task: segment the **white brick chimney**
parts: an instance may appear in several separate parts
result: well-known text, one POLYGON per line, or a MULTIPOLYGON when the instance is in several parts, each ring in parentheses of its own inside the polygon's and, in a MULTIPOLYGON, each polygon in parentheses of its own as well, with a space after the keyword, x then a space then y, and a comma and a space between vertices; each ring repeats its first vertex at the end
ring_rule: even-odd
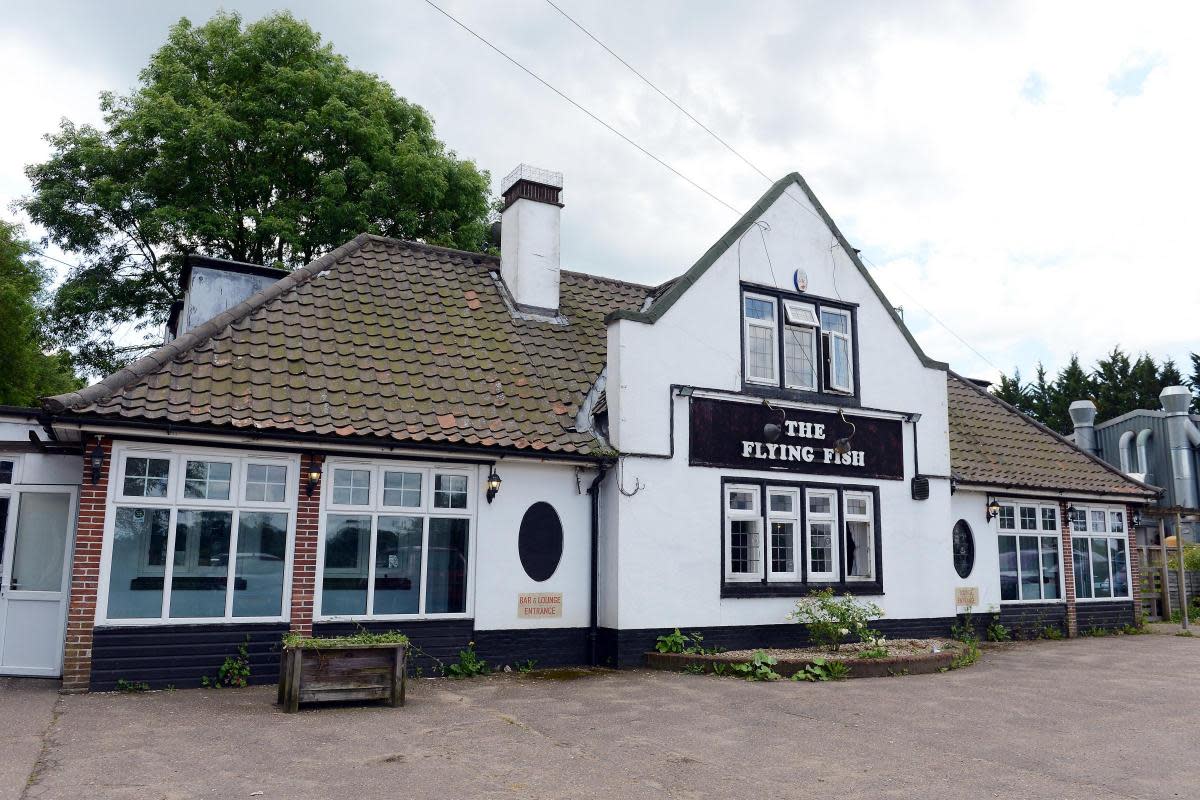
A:
POLYGON ((501 185, 504 204, 501 220, 501 276, 509 292, 520 309, 534 313, 557 314, 559 305, 560 261, 560 230, 562 174, 522 164, 505 177, 501 185))

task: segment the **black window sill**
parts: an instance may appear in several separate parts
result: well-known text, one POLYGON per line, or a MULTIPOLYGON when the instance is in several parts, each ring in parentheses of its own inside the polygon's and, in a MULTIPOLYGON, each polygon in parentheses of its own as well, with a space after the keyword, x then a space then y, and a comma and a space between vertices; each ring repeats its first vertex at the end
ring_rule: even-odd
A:
POLYGON ((750 598, 773 597, 801 598, 823 589, 831 589, 838 595, 849 593, 853 595, 884 595, 881 583, 877 581, 859 582, 815 583, 724 583, 721 588, 721 598, 750 598))
POLYGON ((766 398, 845 407, 856 407, 861 406, 861 401, 857 394, 848 394, 829 391, 825 392, 780 388, 782 387, 743 382, 743 394, 766 398))

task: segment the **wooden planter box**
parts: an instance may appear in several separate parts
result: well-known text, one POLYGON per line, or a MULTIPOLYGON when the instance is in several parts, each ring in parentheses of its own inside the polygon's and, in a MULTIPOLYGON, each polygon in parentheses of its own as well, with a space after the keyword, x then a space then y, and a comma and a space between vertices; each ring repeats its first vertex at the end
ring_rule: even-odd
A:
POLYGON ((300 703, 366 700, 386 700, 392 707, 404 706, 407 644, 351 644, 316 647, 283 647, 277 701, 287 713, 297 712, 300 703))

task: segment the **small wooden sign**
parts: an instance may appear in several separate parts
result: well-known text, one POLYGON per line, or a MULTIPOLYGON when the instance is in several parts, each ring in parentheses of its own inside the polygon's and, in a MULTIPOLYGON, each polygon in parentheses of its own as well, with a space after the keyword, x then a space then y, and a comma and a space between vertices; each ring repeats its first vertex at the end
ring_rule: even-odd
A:
POLYGON ((518 597, 518 617, 523 619, 538 618, 560 618, 562 614, 562 607, 563 597, 562 593, 520 593, 518 597))
POLYGON ((977 607, 979 604, 979 591, 978 587, 973 587, 961 586, 955 588, 955 603, 957 607, 977 607))

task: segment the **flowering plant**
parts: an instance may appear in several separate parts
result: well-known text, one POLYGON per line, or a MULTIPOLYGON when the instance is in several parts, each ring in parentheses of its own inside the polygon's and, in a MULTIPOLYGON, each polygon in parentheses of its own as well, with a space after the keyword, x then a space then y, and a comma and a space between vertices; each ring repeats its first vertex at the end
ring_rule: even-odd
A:
POLYGON ((798 602, 795 610, 788 615, 789 619, 807 626, 811 642, 830 651, 837 651, 845 639, 852 638, 878 647, 884 639, 880 633, 869 628, 868 623, 883 616, 883 610, 874 603, 860 601, 848 593, 841 597, 836 597, 831 589, 817 591, 798 602))

